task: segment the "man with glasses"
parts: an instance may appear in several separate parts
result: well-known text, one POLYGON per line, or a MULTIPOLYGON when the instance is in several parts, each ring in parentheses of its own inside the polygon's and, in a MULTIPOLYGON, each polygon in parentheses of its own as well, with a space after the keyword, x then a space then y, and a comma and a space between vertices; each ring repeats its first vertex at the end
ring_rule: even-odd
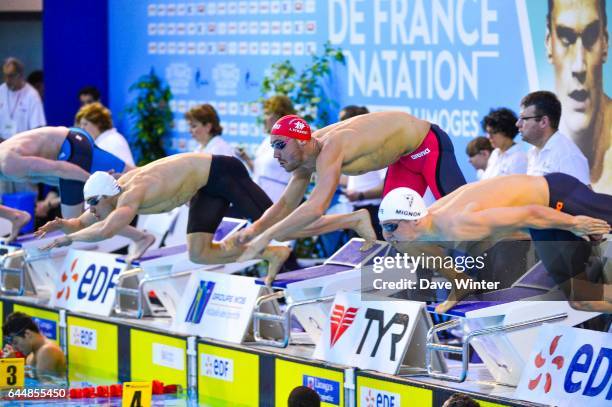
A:
POLYGON ((46 125, 46 121, 40 96, 34 87, 27 83, 25 77, 25 69, 23 63, 17 59, 10 57, 5 60, 2 67, 4 82, 0 87, 0 139, 7 139, 17 133, 46 125))
MULTIPOLYGON (((235 157, 202 153, 185 153, 163 158, 128 172, 117 180, 106 172, 96 172, 86 181, 83 192, 90 210, 77 219, 55 220, 40 228, 37 233, 42 235, 52 230, 61 229, 68 234, 56 240, 45 249, 70 245, 74 241, 95 242, 114 235, 128 225, 137 214, 153 214, 166 212, 186 203, 190 204, 187 231, 187 245, 191 262, 207 264, 222 264, 234 262, 243 251, 244 247, 223 245, 213 242, 214 234, 231 204, 240 215, 252 221, 256 220, 273 204, 268 196, 250 177, 244 165, 235 157)), ((266 283, 270 284, 290 253, 289 247, 268 245, 257 258, 267 260, 269 265, 266 283)), ((352 224, 357 233, 364 235, 363 229, 374 235, 367 211, 336 216, 338 220, 352 224)), ((288 239, 295 239, 329 231, 306 228, 288 239)))
POLYGON ((523 140, 534 146, 528 151, 528 159, 527 174, 539 176, 555 172, 565 173, 574 177, 586 185, 590 183, 588 162, 584 155, 571 139, 558 131, 561 114, 561 104, 554 93, 546 91, 538 91, 527 94, 521 101, 521 111, 516 125, 521 133, 523 140))
MULTIPOLYGON (((119 173, 131 169, 120 159, 96 146, 91 136, 82 129, 61 127, 43 127, 17 134, 0 144, 0 179, 15 182, 31 182, 59 186, 62 216, 71 218, 79 216, 83 211, 83 185, 90 173, 98 170, 119 173)), ((154 241, 154 236, 136 229, 131 226, 122 231, 122 235, 133 240, 136 246, 129 260, 141 256, 154 241)))
POLYGON ((13 312, 7 318, 2 328, 5 345, 3 349, 4 357, 17 357, 17 351, 25 355, 27 365, 33 367, 35 377, 41 381, 45 381, 45 378, 66 378, 66 357, 57 343, 49 339, 42 334, 38 326, 30 316, 22 312, 13 312))

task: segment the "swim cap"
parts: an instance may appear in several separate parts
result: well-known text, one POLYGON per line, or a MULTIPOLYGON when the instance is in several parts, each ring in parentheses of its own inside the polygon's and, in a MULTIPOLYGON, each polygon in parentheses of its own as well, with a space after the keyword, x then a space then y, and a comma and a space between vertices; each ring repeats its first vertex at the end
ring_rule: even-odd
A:
POLYGON ((278 135, 306 141, 311 139, 311 131, 310 127, 306 121, 298 116, 294 115, 287 115, 277 120, 272 128, 271 135, 278 135))
POLYGON ((419 193, 409 188, 401 187, 392 190, 384 197, 380 205, 378 215, 380 223, 390 220, 416 220, 422 218, 427 215, 428 211, 425 202, 419 193))
POLYGON ((120 188, 117 182, 113 176, 106 172, 100 171, 96 171, 89 177, 84 186, 83 192, 85 200, 86 200, 92 197, 105 196, 114 196, 120 193, 120 188))

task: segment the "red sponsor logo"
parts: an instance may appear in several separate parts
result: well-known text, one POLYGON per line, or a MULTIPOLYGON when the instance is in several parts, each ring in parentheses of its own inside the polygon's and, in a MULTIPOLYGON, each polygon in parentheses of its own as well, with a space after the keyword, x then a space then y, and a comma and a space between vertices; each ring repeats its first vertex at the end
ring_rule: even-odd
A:
POLYGON ((64 271, 61 276, 61 282, 63 286, 56 294, 56 298, 59 300, 63 295, 66 301, 70 298, 70 287, 71 283, 70 280, 77 282, 79 277, 78 273, 74 273, 74 270, 78 261, 78 258, 75 258, 71 264, 69 272, 64 271))
MULTIPOLYGON (((561 369, 564 364, 564 360, 563 356, 558 356, 552 357, 558 345, 558 343, 562 335, 557 335, 551 342, 548 350, 548 354, 546 357, 542 356, 542 351, 537 354, 534 360, 534 365, 539 369, 545 364, 548 358, 551 358, 550 364, 555 365, 557 370, 561 369)), ((539 373, 534 379, 529 380, 528 387, 531 391, 535 390, 538 386, 543 376, 543 373, 539 373)), ((551 389, 552 385, 552 379, 550 373, 546 372, 544 376, 545 377, 544 386, 544 392, 548 394, 551 389)))
POLYGON ((330 347, 333 347, 335 344, 354 321, 358 308, 350 307, 346 308, 346 307, 342 305, 336 304, 334 306, 330 320, 331 331, 330 340, 330 347))

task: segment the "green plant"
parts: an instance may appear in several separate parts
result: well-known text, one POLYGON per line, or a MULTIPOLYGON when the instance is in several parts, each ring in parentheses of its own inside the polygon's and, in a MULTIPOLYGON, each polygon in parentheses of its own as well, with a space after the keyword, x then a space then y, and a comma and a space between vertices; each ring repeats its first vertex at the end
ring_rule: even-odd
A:
POLYGON ((287 60, 273 64, 269 72, 263 79, 260 90, 262 96, 260 102, 271 96, 280 94, 288 96, 293 102, 300 116, 309 122, 320 128, 330 124, 329 108, 338 104, 331 98, 327 97, 323 81, 331 73, 331 66, 334 61, 345 65, 345 58, 341 48, 333 48, 328 41, 324 45, 324 52, 320 55, 313 54, 311 61, 299 73, 292 61, 287 60))
POLYGON ((163 144, 163 139, 169 132, 172 127, 173 115, 169 106, 169 102, 172 96, 169 86, 164 85, 152 67, 149 73, 140 77, 129 89, 130 92, 136 91, 136 98, 130 103, 126 109, 132 123, 133 148, 134 146, 138 160, 138 165, 143 165, 166 156, 163 144))

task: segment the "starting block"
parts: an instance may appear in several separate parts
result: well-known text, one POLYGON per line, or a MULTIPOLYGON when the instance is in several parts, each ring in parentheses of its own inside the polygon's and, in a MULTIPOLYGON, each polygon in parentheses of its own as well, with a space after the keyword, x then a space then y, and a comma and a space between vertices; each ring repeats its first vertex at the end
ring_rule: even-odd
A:
MULTIPOLYGON (((50 251, 41 251, 40 248, 51 243, 55 239, 63 235, 59 230, 48 234, 42 238, 38 238, 32 234, 22 236, 7 245, 2 245, 8 252, 0 257, 0 291, 6 295, 18 295, 31 294, 45 302, 49 299, 51 294, 55 291, 55 281, 58 273, 70 248, 66 247, 54 249, 50 251)), ((76 249, 97 249, 101 246, 95 243, 75 242, 70 246, 76 249)), ((126 238, 113 238, 114 242, 105 242, 104 247, 120 247, 129 242, 126 238)))
MULTIPOLYGON (((174 318, 177 314, 177 308, 183 297, 185 288, 194 270, 213 271, 225 274, 231 274, 257 263, 257 260, 239 263, 201 265, 190 261, 187 246, 183 244, 149 251, 140 259, 132 264, 133 268, 126 270, 119 275, 116 291, 114 311, 116 315, 134 318, 141 318, 145 316, 160 316, 174 318), (163 306, 154 306, 146 293, 152 290, 163 306)), ((212 241, 219 243, 241 229, 249 222, 245 220, 225 217, 216 231, 212 241)))
MULTIPOLYGON (((462 383, 468 375, 469 345, 474 348, 486 367, 497 382, 512 386, 517 385, 538 333, 537 327, 545 323, 573 326, 597 316, 599 313, 574 310, 559 291, 554 290, 555 284, 542 264, 537 263, 514 283, 512 287, 467 298, 452 309, 447 314, 458 318, 437 325, 429 330, 427 346, 428 373, 433 377, 462 383), (458 377, 439 372, 428 362, 436 352, 447 352, 460 354, 462 358, 462 369, 458 377), (432 338, 438 331, 461 328, 465 336, 462 346, 441 345, 433 342, 432 338)), ((435 308, 435 304, 430 306, 430 312, 435 308)))
MULTIPOLYGON (((360 251, 365 240, 354 237, 321 265, 280 274, 272 284, 272 288, 280 290, 279 292, 261 297, 257 300, 253 319, 255 340, 258 344, 279 347, 286 347, 289 343, 291 334, 289 325, 293 314, 315 344, 318 342, 331 309, 331 302, 339 290, 357 291, 361 289, 361 277, 362 268, 372 265, 374 256, 385 256, 390 247, 386 242, 377 242, 367 251, 360 251), (280 341, 265 339, 260 333, 259 325, 261 321, 275 322, 281 325, 284 333, 280 341), (282 315, 270 315, 262 311, 261 307, 282 297, 286 298, 287 306, 282 315)), ((263 280, 258 280, 258 284, 263 284, 263 280)))

